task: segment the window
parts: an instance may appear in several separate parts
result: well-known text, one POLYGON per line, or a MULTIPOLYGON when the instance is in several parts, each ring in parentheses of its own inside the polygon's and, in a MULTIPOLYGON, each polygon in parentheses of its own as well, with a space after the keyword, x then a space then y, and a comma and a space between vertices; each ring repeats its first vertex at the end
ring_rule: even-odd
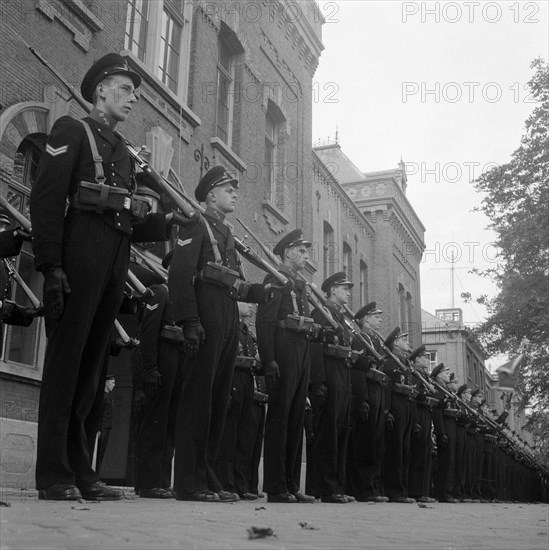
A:
POLYGON ((146 47, 148 23, 149 11, 149 0, 129 0, 127 8, 126 30, 125 37, 125 49, 130 51, 136 55, 140 61, 145 62, 146 47))
POLYGON ((343 270, 346 274, 348 280, 352 281, 353 273, 352 274, 353 269, 352 264, 352 250, 350 246, 347 242, 343 242, 343 270))
POLYGON ((218 59, 217 100, 216 123, 216 135, 220 138, 229 146, 231 145, 232 129, 234 86, 234 65, 233 54, 221 36, 218 40, 218 59))
MULTIPOLYGON (((28 204, 31 188, 36 178, 38 165, 46 139, 44 134, 31 134, 24 139, 17 150, 14 161, 14 171, 12 179, 7 191, 7 201, 28 218, 29 217, 28 204)), ((42 331, 43 318, 36 318, 29 327, 13 326, 6 325, 3 336, 3 359, 8 362, 15 363, 35 368, 39 362, 40 342, 40 335, 42 331)), ((34 268, 31 243, 25 243, 18 257, 11 260, 12 264, 24 281, 37 297, 41 300, 42 292, 42 276, 34 268)), ((25 307, 33 307, 27 296, 18 284, 12 281, 8 298, 25 307)))
POLYGON ((125 49, 129 51, 167 87, 180 98, 185 99, 187 90, 188 54, 190 43, 190 19, 192 15, 192 3, 187 0, 128 0, 125 39, 125 49))
POLYGON ((412 329, 413 325, 413 308, 412 297, 411 295, 408 291, 406 294, 406 302, 407 324, 407 330, 409 331, 412 329))
POLYGON ((183 25, 172 11, 168 8, 171 4, 165 0, 165 6, 162 17, 162 30, 161 35, 159 63, 157 73, 162 82, 168 86, 175 93, 177 93, 179 71, 181 44, 181 40, 183 25))
POLYGON ((399 325, 404 331, 405 324, 407 319, 406 312, 406 306, 405 291, 403 285, 399 282, 398 289, 399 311, 399 325))
POLYGON ((276 175, 277 141, 277 127, 276 122, 272 116, 267 112, 265 126, 265 154, 264 158, 265 176, 265 182, 266 198, 274 203, 276 187, 276 175))
POLYGON ((429 355, 429 371, 431 372, 433 368, 437 365, 438 358, 437 355, 437 351, 427 351, 426 353, 430 354, 429 355))
POLYGON ((360 289, 359 287, 361 305, 367 304, 368 299, 368 270, 367 265, 363 260, 360 263, 360 289))
POLYGON ((329 223, 325 221, 324 224, 323 247, 323 264, 324 280, 334 272, 335 253, 334 234, 333 229, 329 223))

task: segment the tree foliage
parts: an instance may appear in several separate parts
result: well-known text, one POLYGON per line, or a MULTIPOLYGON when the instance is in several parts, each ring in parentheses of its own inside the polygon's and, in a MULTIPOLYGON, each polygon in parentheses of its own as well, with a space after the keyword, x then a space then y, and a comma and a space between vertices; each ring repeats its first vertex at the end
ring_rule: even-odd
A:
MULTIPOLYGON (((488 318, 479 330, 479 336, 489 353, 505 353, 512 355, 522 352, 527 356, 522 368, 518 387, 524 404, 532 408, 531 424, 536 426, 536 431, 549 439, 549 422, 539 422, 549 409, 549 136, 548 132, 549 110, 549 70, 546 62, 538 58, 530 65, 535 71, 528 84, 533 98, 538 102, 525 124, 525 131, 518 149, 512 154, 510 162, 495 167, 481 175, 474 183, 477 190, 484 193, 480 209, 490 218, 490 227, 497 234, 496 243, 500 253, 496 267, 482 273, 493 279, 500 291, 491 301, 484 296, 478 300, 487 306, 488 318)), ((549 447, 546 451, 549 461, 549 447)))

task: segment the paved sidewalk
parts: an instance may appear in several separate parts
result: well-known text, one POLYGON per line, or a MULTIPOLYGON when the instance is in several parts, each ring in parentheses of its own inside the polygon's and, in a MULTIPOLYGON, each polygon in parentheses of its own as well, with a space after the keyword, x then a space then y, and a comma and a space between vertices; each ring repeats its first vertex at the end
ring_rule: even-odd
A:
POLYGON ((545 550, 549 547, 548 530, 548 506, 543 504, 432 504, 423 509, 417 505, 352 503, 344 505, 328 504, 267 504, 264 498, 256 502, 220 503, 196 503, 142 499, 132 496, 124 501, 99 503, 85 502, 68 503, 37 501, 35 492, 24 493, 3 495, 11 507, 0 507, 0 549, 139 549, 144 548, 181 549, 230 549, 234 548, 283 549, 361 548, 384 549, 449 549, 545 550), (249 541, 247 530, 253 526, 272 529, 277 535, 249 541))

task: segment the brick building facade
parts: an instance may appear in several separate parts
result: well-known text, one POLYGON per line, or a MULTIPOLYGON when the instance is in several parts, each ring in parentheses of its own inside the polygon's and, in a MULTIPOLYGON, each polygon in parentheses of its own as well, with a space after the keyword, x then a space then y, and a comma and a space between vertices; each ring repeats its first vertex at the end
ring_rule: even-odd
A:
MULTIPOLYGON (((145 145, 144 156, 174 186, 191 194, 206 167, 222 163, 240 179, 240 204, 237 212, 267 243, 275 243, 285 231, 300 225, 309 234, 312 229, 312 165, 311 154, 312 80, 322 50, 321 33, 323 18, 316 3, 311 0, 291 4, 270 0, 249 2, 190 0, 4 0, 0 3, 3 44, 0 97, 0 193, 28 217, 28 198, 45 139, 54 121, 65 113, 79 118, 86 114, 28 50, 24 42, 36 48, 77 91, 82 76, 92 63, 107 52, 120 52, 143 78, 138 108, 120 129, 135 146, 145 145)), ((43 322, 40 318, 30 328, 5 327, 0 365, 0 387, 2 456, 0 462, 0 482, 33 485, 33 468, 38 396, 45 345, 43 322)), ((105 458, 105 478, 127 482, 131 475, 131 353, 124 352, 110 365, 117 376, 115 423, 111 446, 105 458)), ((17 268, 34 292, 41 297, 41 275, 34 271, 31 249, 27 246, 17 261, 17 268)), ((150 254, 159 261, 170 245, 157 244, 150 254)), ((120 317, 128 333, 135 333, 135 318, 120 317)), ((244 266, 250 280, 264 277, 256 268, 244 266)), ((21 290, 12 285, 19 301, 26 302, 21 290)), ((161 197, 159 208, 169 209, 171 204, 161 197)))
MULTIPOLYGON (((353 271, 359 265, 358 278, 354 278, 365 291, 354 292, 353 305, 358 307, 358 301, 375 300, 384 312, 384 324, 381 333, 386 334, 398 325, 409 333, 409 340, 414 348, 421 344, 420 262, 425 248, 424 237, 425 229, 406 196, 407 178, 404 163, 400 162, 398 168, 376 172, 364 173, 358 169, 342 150, 337 142, 313 148, 318 159, 337 184, 334 188, 341 189, 354 206, 344 213, 345 227, 340 227, 339 218, 335 222, 339 232, 333 238, 341 266, 345 267, 349 262, 344 259, 355 256, 353 271), (363 233, 355 228, 352 221, 358 212, 357 223, 363 227, 363 233)), ((331 246, 331 233, 333 224, 326 216, 314 217, 316 232, 324 235, 324 246, 331 246)), ((332 199, 331 214, 339 211, 332 199)), ((317 184, 317 190, 322 194, 322 187, 317 184)))

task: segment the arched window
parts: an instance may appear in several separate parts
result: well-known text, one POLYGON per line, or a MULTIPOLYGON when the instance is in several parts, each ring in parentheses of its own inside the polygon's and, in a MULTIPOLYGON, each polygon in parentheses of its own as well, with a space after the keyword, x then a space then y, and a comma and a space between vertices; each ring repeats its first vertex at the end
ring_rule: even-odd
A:
POLYGON ((368 268, 366 263, 361 260, 360 263, 360 280, 359 289, 360 305, 365 305, 368 301, 368 268))
POLYGON ((403 285, 399 282, 398 289, 399 311, 399 326, 404 330, 407 318, 406 311, 406 304, 405 291, 403 285))
POLYGON ((411 332, 413 325, 413 308, 412 297, 411 295, 408 291, 406 294, 406 303, 407 325, 407 330, 411 332))
MULTIPOLYGON (((28 206, 31 188, 36 179, 39 161, 45 146, 46 136, 42 134, 31 134, 21 142, 14 156, 14 166, 12 178, 7 190, 7 199, 9 203, 22 213, 25 217, 29 218, 29 210, 28 206)), ((14 326, 6 325, 3 336, 2 357, 4 361, 36 368, 39 361, 40 341, 39 337, 42 330, 43 319, 37 317, 29 327, 14 326)), ((32 249, 30 243, 25 243, 18 257, 10 260, 24 281, 38 298, 42 298, 42 277, 34 268, 32 249)), ((25 307, 32 307, 30 300, 18 284, 12 282, 7 298, 25 307)))
POLYGON ((335 254, 334 231, 332 227, 328 222, 324 221, 323 244, 323 267, 324 279, 335 272, 335 264, 337 261, 335 254))
POLYGON ((352 281, 353 279, 352 253, 352 250, 350 246, 347 242, 343 242, 343 270, 346 274, 348 279, 352 281))

